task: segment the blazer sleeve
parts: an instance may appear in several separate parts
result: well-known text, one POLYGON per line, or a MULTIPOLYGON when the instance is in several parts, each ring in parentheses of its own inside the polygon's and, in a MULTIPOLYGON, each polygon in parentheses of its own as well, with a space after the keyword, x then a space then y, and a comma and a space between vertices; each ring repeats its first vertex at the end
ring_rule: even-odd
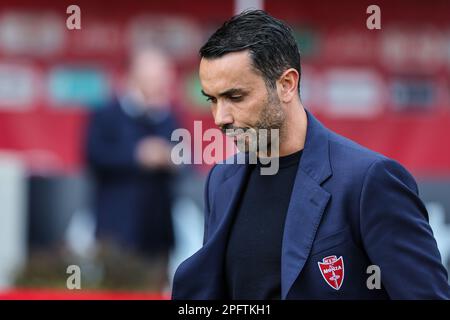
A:
POLYGON ((440 254, 430 226, 428 222, 428 214, 423 202, 419 199, 417 185, 413 177, 398 163, 389 159, 382 159, 374 162, 367 171, 361 192, 360 203, 360 226, 362 240, 366 251, 372 263, 380 267, 382 285, 392 299, 449 299, 450 292, 446 270, 442 264, 440 254))

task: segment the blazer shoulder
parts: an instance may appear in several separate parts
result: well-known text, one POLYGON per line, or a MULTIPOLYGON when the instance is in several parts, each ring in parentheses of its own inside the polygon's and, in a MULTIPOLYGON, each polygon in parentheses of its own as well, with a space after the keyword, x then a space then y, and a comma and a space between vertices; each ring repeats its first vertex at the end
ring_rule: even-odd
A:
POLYGON ((362 146, 355 142, 338 134, 332 132, 330 135, 330 156, 333 173, 341 173, 346 176, 351 171, 353 177, 359 177, 358 181, 364 182, 369 176, 380 175, 388 175, 402 179, 410 187, 417 192, 417 184, 412 174, 401 164, 396 160, 362 146))
POLYGON ((369 149, 345 137, 331 131, 329 135, 330 151, 330 158, 333 169, 351 169, 351 171, 355 173, 361 170, 361 173, 365 174, 370 167, 375 163, 380 162, 395 162, 395 161, 378 152, 369 149))
POLYGON ((106 122, 110 122, 115 120, 121 117, 121 109, 119 104, 116 100, 112 100, 107 103, 100 105, 99 107, 92 111, 89 114, 91 121, 106 122))

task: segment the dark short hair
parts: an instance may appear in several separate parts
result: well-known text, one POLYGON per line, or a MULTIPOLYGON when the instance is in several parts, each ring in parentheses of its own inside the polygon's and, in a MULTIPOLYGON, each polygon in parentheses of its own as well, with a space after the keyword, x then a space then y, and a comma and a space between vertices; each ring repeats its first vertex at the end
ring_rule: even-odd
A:
POLYGON ((223 24, 208 40, 201 48, 199 52, 201 57, 209 59, 218 58, 228 53, 249 50, 252 61, 253 67, 261 73, 267 85, 271 88, 276 88, 276 82, 285 70, 293 67, 301 74, 300 57, 299 50, 291 28, 282 21, 271 16, 264 11, 260 10, 248 10, 234 16, 223 24))

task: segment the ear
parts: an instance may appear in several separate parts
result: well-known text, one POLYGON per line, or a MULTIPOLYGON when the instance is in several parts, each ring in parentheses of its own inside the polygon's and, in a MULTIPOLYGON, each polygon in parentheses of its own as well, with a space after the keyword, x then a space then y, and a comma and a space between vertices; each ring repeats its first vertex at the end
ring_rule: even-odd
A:
POLYGON ((279 97, 282 102, 287 103, 291 101, 298 95, 298 88, 300 76, 297 70, 293 68, 290 68, 283 73, 277 81, 277 89, 279 97))

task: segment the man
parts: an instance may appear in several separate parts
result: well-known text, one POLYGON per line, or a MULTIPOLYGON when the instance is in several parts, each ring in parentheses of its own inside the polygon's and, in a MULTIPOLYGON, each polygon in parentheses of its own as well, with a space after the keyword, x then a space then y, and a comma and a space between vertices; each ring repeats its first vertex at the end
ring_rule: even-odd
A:
MULTIPOLYGON (((203 91, 210 101, 215 122, 223 130, 239 129, 244 130, 279 129, 279 169, 276 175, 261 175, 259 170, 262 165, 218 164, 209 172, 205 194, 205 223, 204 246, 178 268, 174 279, 173 299, 449 299, 447 276, 428 222, 427 212, 419 197, 416 183, 411 175, 398 163, 363 147, 327 129, 304 108, 299 95, 300 57, 292 32, 285 24, 262 11, 247 11, 232 18, 214 33, 200 51, 201 59, 199 72, 203 91), (367 270, 377 273, 370 282, 367 270), (376 276, 381 276, 379 290, 376 276)), ((245 139, 239 134, 235 141, 245 139)), ((246 136, 245 145, 250 143, 246 136)))
POLYGON ((139 48, 131 56, 126 90, 108 106, 99 110, 92 115, 87 134, 87 158, 90 168, 96 179, 96 189, 95 206, 97 217, 97 235, 102 245, 101 256, 106 269, 105 274, 106 281, 114 286, 136 287, 162 291, 167 284, 167 272, 168 254, 174 243, 171 215, 172 195, 171 184, 173 173, 170 157, 171 146, 170 141, 171 134, 177 125, 171 109, 171 91, 173 68, 172 64, 164 54, 155 48, 139 48), (126 273, 120 270, 125 266, 120 261, 127 255, 126 273), (119 270, 114 269, 117 264, 119 270))

